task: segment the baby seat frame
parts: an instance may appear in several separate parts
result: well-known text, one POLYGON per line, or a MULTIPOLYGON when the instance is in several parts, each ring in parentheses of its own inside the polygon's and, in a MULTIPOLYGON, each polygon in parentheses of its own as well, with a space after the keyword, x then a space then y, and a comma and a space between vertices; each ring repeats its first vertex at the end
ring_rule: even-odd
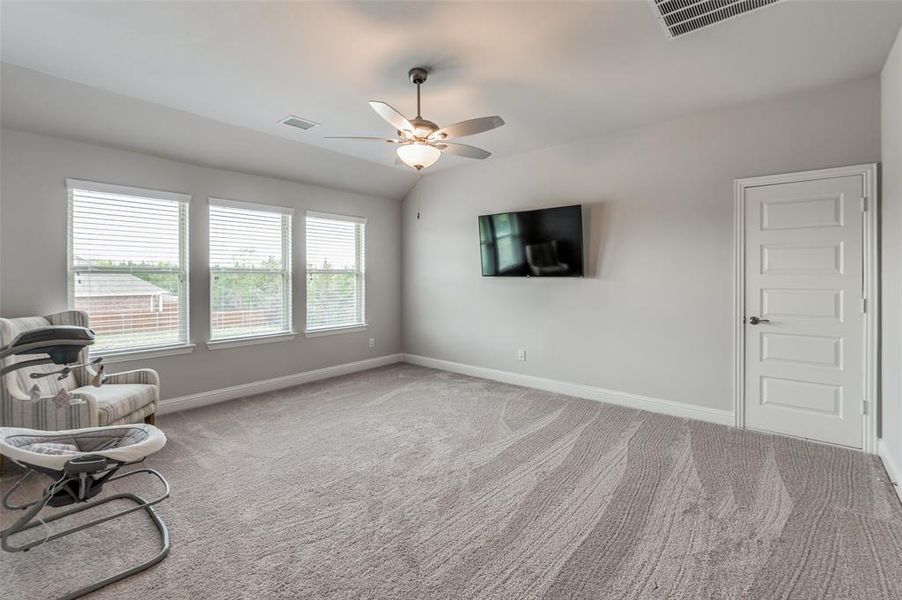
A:
POLYGON ((68 461, 62 471, 55 471, 20 461, 14 461, 28 470, 2 497, 3 506, 9 510, 25 510, 25 514, 9 527, 0 532, 0 541, 4 550, 11 552, 25 552, 39 545, 127 515, 142 510, 147 514, 159 533, 161 544, 160 550, 149 559, 120 572, 61 596, 59 600, 72 600, 145 570, 157 564, 167 556, 171 546, 168 528, 153 507, 170 496, 170 485, 158 471, 148 468, 141 468, 118 474, 119 468, 143 462, 144 459, 130 463, 115 462, 103 456, 83 455, 68 461), (15 544, 10 538, 18 534, 106 504, 118 500, 127 500, 135 505, 108 515, 48 535, 41 539, 15 544), (105 484, 141 474, 147 474, 156 478, 163 485, 163 493, 151 500, 146 500, 133 493, 117 493, 99 500, 90 501, 105 484), (10 497, 33 473, 41 473, 56 479, 45 488, 41 498, 30 503, 15 505, 10 502, 10 497), (63 506, 69 504, 78 504, 73 508, 43 519, 36 518, 46 506, 63 506))

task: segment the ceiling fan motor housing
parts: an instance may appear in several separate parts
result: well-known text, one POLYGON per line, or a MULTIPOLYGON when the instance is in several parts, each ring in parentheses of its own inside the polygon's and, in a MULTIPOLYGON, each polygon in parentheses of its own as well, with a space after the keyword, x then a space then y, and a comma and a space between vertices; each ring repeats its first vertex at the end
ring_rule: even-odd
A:
POLYGON ((416 137, 425 139, 431 134, 439 129, 438 125, 436 123, 420 117, 417 117, 409 120, 414 127, 414 133, 416 137))

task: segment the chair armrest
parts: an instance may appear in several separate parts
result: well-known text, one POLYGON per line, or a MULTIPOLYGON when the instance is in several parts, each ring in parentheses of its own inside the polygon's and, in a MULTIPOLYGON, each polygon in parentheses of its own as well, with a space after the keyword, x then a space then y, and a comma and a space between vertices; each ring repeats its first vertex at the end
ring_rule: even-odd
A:
POLYGON ((103 384, 147 384, 159 387, 159 378, 158 373, 154 370, 145 368, 106 375, 103 379, 103 384))
POLYGON ((73 394, 69 405, 61 406, 53 396, 41 397, 35 386, 29 392, 19 386, 17 378, 6 376, 4 380, 5 385, 0 385, 0 402, 3 406, 3 420, 2 425, 12 427, 21 427, 44 430, 60 430, 98 426, 97 402, 92 398, 83 398, 73 394))
POLYGON ((10 395, 7 399, 10 405, 13 422, 6 425, 44 430, 63 430, 99 426, 96 399, 72 392, 70 403, 66 405, 60 405, 54 397, 24 398, 20 395, 10 395))
MULTIPOLYGON (((84 395, 77 392, 70 393, 73 401, 68 408, 76 414, 71 415, 68 420, 71 424, 58 429, 68 429, 99 426, 99 414, 96 399, 90 396, 84 395)), ((52 397, 48 400, 55 402, 52 397)))

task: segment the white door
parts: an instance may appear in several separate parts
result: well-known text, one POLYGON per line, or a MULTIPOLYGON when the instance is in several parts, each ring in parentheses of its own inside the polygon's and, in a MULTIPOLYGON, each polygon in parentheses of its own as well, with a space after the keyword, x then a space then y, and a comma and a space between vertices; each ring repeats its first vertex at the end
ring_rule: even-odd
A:
POLYGON ((864 356, 863 245, 864 176, 856 175, 749 187, 745 189, 745 426, 861 449, 863 440, 864 356))

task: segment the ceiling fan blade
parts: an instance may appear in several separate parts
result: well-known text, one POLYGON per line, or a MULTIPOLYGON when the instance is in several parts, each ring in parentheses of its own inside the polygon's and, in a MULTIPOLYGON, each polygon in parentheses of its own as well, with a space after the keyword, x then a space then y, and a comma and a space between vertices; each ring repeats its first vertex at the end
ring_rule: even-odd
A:
POLYGON ((504 120, 498 116, 488 116, 459 122, 440 129, 429 136, 431 140, 439 141, 445 139, 461 137, 472 135, 491 130, 505 124, 504 120))
POLYGON ((492 153, 480 148, 464 144, 445 142, 432 144, 437 148, 443 152, 463 157, 477 159, 484 159, 489 157, 492 153))
POLYGON ((323 139, 349 140, 358 141, 370 141, 374 142, 395 143, 402 143, 404 140, 396 139, 390 139, 374 137, 367 137, 345 136, 327 136, 323 139))
POLYGON ((377 114, 399 131, 408 131, 412 133, 415 127, 398 111, 386 103, 379 101, 370 101, 369 104, 377 114))

